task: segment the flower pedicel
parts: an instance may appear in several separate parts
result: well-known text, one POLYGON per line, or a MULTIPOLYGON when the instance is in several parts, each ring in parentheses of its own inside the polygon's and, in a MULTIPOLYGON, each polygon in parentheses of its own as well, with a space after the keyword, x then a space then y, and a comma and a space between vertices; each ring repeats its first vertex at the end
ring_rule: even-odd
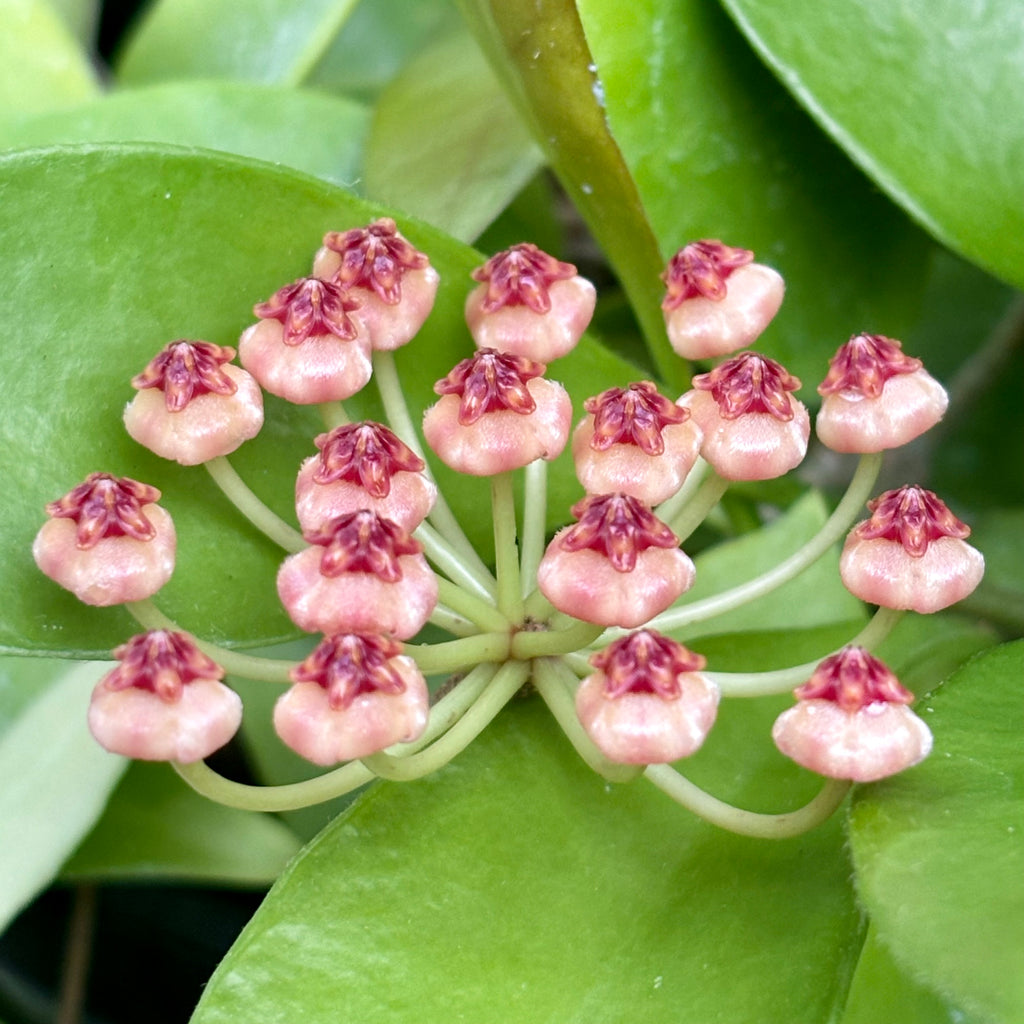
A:
MULTIPOLYGON (((524 242, 494 256, 474 273, 465 316, 477 349, 435 385, 440 399, 423 415, 423 438, 438 459, 456 472, 491 477, 495 567, 479 556, 437 489, 404 399, 392 350, 411 341, 431 309, 440 279, 427 258, 384 217, 365 227, 326 234, 311 276, 277 290, 239 341, 240 370, 233 349, 199 341, 173 341, 133 381, 138 393, 124 416, 133 438, 182 464, 202 463, 245 516, 288 553, 276 577, 281 603, 300 631, 323 635, 301 664, 252 656, 191 641, 148 602, 173 571, 176 534, 153 486, 98 472, 51 505, 32 550, 42 571, 90 604, 122 604, 150 629, 114 652, 123 663, 96 686, 89 723, 101 744, 129 756, 172 760, 195 788, 236 806, 297 807, 351 790, 373 776, 412 780, 454 758, 530 678, 586 762, 616 782, 640 772, 679 803, 723 826, 750 835, 793 835, 818 823, 839 805, 851 781, 868 782, 911 766, 926 755, 932 741, 895 677, 857 642, 825 658, 773 729, 780 750, 831 781, 805 809, 780 815, 742 812, 700 791, 671 764, 698 751, 714 722, 720 697, 781 693, 807 677, 805 667, 739 676, 714 672, 670 635, 769 594, 835 545, 871 491, 883 449, 909 440, 941 418, 945 393, 897 343, 878 335, 858 335, 840 349, 829 370, 817 432, 837 450, 862 453, 847 494, 819 534, 777 566, 724 593, 692 599, 697 570, 680 546, 734 480, 767 480, 794 469, 806 453, 810 416, 794 394, 801 383, 775 361, 742 351, 693 379, 693 389, 673 403, 650 380, 607 389, 586 401, 571 452, 584 495, 571 509, 577 520, 547 543, 545 464, 564 451, 574 418, 566 389, 545 377, 546 364, 573 349, 594 312, 594 290, 573 268, 524 242), (277 702, 273 719, 281 740, 317 765, 345 764, 328 778, 288 787, 281 797, 224 780, 205 767, 188 766, 231 739, 241 717, 240 701, 220 680, 224 671, 289 687, 277 702), (260 428, 263 404, 249 373, 267 390, 297 404, 321 404, 330 427, 297 473, 295 507, 302 535, 258 500, 225 457, 260 428), (339 403, 363 387, 375 373, 387 422, 352 421, 339 403), (431 710, 424 676, 448 674, 450 683, 431 710), (428 621, 452 639, 412 643, 428 621), (518 511, 509 471, 524 468, 524 495, 518 511)), ((840 575, 853 594, 881 607, 862 636, 876 643, 905 609, 928 612, 960 600, 979 583, 984 562, 963 540, 970 531, 929 491, 907 486, 867 502, 873 516, 853 529, 843 549, 840 575)), ((783 281, 741 249, 706 240, 682 248, 666 269, 666 326, 672 345, 687 358, 712 358, 751 344, 779 309, 783 281)))

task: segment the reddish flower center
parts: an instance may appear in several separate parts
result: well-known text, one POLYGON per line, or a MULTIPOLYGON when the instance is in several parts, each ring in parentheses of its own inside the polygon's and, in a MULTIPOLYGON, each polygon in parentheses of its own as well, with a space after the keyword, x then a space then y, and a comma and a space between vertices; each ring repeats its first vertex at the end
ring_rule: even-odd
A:
POLYGON ((346 709, 359 694, 378 691, 393 694, 405 692, 406 684, 390 660, 402 653, 402 644, 391 638, 379 635, 353 633, 326 637, 305 660, 290 671, 290 678, 295 682, 314 682, 327 690, 330 707, 336 710, 346 709))
POLYGON ((914 372, 922 368, 922 362, 903 353, 899 342, 881 335, 859 334, 841 347, 831 361, 827 376, 817 390, 823 396, 852 390, 871 398, 878 398, 887 380, 896 375, 914 372))
POLYGON ((546 369, 545 365, 524 356, 511 355, 489 348, 482 348, 471 357, 461 361, 445 378, 435 384, 434 391, 440 395, 451 394, 461 396, 458 420, 464 427, 475 423, 488 411, 509 410, 524 415, 534 412, 536 404, 527 387, 527 381, 542 375, 546 369))
POLYGON ((178 340, 167 345, 131 382, 135 389, 160 388, 164 391, 166 409, 170 412, 179 412, 196 396, 212 392, 226 397, 237 392, 237 384, 219 367, 233 359, 236 353, 234 348, 203 341, 178 340))
POLYGON ((615 641, 603 650, 591 656, 590 663, 605 674, 604 695, 613 700, 627 693, 654 693, 665 699, 678 699, 682 692, 677 678, 680 674, 699 671, 706 666, 706 657, 690 651, 680 643, 655 631, 641 630, 615 641))
POLYGON ((915 557, 923 557, 931 541, 947 536, 962 540, 970 536, 970 528, 955 516, 945 504, 932 492, 915 485, 909 485, 902 488, 888 491, 867 504, 872 516, 857 526, 853 532, 862 540, 884 539, 899 542, 908 553, 915 557))
POLYGON ((717 240, 703 240, 687 244, 672 257, 662 278, 667 287, 667 293, 661 307, 666 311, 676 310, 686 299, 699 296, 718 301, 724 299, 727 291, 726 280, 734 270, 751 262, 755 256, 752 251, 728 246, 717 240))
POLYGON ((400 556, 418 554, 422 549, 421 545, 400 525, 369 510, 361 510, 331 519, 321 527, 304 535, 309 542, 326 548, 320 563, 320 574, 329 577, 336 577, 348 572, 371 573, 388 582, 396 582, 402 579, 403 573, 399 560, 400 556))
POLYGON ((70 518, 77 523, 77 547, 81 549, 93 548, 104 537, 128 536, 141 541, 151 541, 156 535, 156 529, 142 511, 142 506, 157 502, 161 492, 154 487, 128 478, 116 478, 106 473, 92 473, 80 484, 61 498, 46 505, 47 514, 55 518, 70 518))
POLYGON ((353 340, 359 331, 347 314, 360 306, 359 300, 345 293, 339 285, 308 276, 279 289, 268 301, 255 305, 254 314, 262 319, 275 319, 282 323, 284 344, 296 346, 311 337, 334 336, 342 340, 353 340))
POLYGON ((319 462, 313 474, 314 481, 319 484, 328 484, 341 480, 358 484, 374 498, 385 498, 390 492, 391 476, 400 471, 421 472, 426 464, 386 426, 370 421, 340 426, 328 433, 317 436, 314 443, 320 450, 319 462))
POLYGON ((631 384, 626 388, 611 388, 594 397, 588 398, 584 403, 585 410, 594 415, 594 434, 589 445, 597 451, 605 451, 615 444, 631 444, 639 447, 648 455, 661 455, 664 451, 663 430, 666 426, 683 422, 689 418, 689 412, 660 394, 653 383, 645 381, 631 384))
POLYGON ((794 413, 793 403, 786 392, 798 390, 802 383, 777 362, 752 352, 745 352, 721 364, 708 373, 694 377, 692 383, 694 388, 710 392, 716 401, 722 416, 727 419, 734 419, 746 413, 767 413, 782 421, 792 420, 794 413))
POLYGON ((406 270, 421 269, 429 265, 428 257, 414 248, 397 230, 394 219, 382 217, 364 229, 354 229, 344 232, 331 232, 324 236, 324 246, 342 255, 341 265, 334 278, 344 288, 359 287, 371 290, 386 304, 395 305, 401 301, 401 282, 406 270))
POLYGON ((221 680, 225 671, 203 653, 189 636, 183 633, 164 630, 153 630, 136 636, 114 650, 113 655, 122 663, 105 677, 104 684, 110 690, 121 690, 132 687, 152 692, 168 703, 179 701, 185 685, 197 679, 221 680))
POLYGON ((834 702, 845 711, 854 712, 872 703, 881 701, 890 703, 909 704, 914 700, 913 694, 901 685, 889 668, 862 647, 848 646, 822 661, 815 670, 810 680, 795 690, 794 695, 800 700, 822 699, 834 702))
POLYGON ((573 506, 572 513, 580 521, 562 535, 561 546, 568 551, 592 549, 605 555, 618 572, 630 572, 635 568, 638 554, 651 547, 672 548, 678 545, 678 538, 667 525, 654 516, 648 507, 632 496, 620 493, 588 496, 573 506))
POLYGON ((488 285, 482 308, 485 313, 492 313, 503 307, 525 305, 538 314, 547 313, 551 307, 549 288, 555 281, 572 279, 578 272, 574 265, 557 260, 531 243, 520 243, 491 257, 484 265, 472 272, 473 279, 488 285))

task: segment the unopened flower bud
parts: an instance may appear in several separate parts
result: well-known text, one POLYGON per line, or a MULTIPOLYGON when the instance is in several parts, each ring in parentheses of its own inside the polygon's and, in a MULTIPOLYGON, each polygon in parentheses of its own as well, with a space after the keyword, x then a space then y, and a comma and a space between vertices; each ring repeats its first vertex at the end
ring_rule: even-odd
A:
POLYGON ((482 284, 468 295, 465 308, 466 321, 478 347, 494 349, 547 363, 566 354, 575 347, 592 318, 596 302, 596 290, 590 282, 578 275, 575 266, 557 260, 530 243, 520 243, 492 257, 471 275, 482 284))
POLYGON ((731 247, 715 240, 705 240, 688 244, 673 256, 663 276, 668 291, 662 304, 669 340, 677 354, 688 359, 708 359, 734 352, 753 343, 777 313, 784 295, 784 280, 774 269, 753 262, 753 252, 731 247))
POLYGON ((806 453, 810 430, 809 416, 804 405, 787 393, 800 388, 800 382, 776 362, 751 352, 745 352, 723 363, 710 372, 693 378, 693 389, 679 398, 679 405, 689 409, 704 435, 700 453, 720 476, 728 480, 766 480, 781 476, 799 464, 806 453))
POLYGON ((432 508, 437 495, 436 487, 423 473, 425 463, 386 426, 370 421, 340 426, 315 438, 320 454, 304 461, 296 485, 296 511, 302 530, 314 530, 333 518, 367 508, 413 532, 432 508))
POLYGON ((148 364, 144 371, 132 379, 132 385, 140 391, 124 411, 124 423, 131 437, 161 457, 174 460, 184 465, 196 465, 235 451, 243 442, 257 436, 263 424, 263 397, 258 384, 248 372, 230 364, 236 350, 203 341, 180 340, 171 343, 148 364))
POLYGON ((358 302, 335 284, 309 276, 280 289, 267 302, 256 304, 254 311, 261 321, 246 329, 239 340, 239 354, 242 364, 266 390, 295 404, 311 404, 344 400, 357 392, 369 381, 372 371, 369 339, 349 314, 358 308, 358 302))
POLYGON ((580 522, 558 532, 550 543, 538 567, 537 586, 555 608, 580 620, 606 626, 638 627, 663 610, 694 584, 695 565, 679 548, 677 536, 637 499, 623 493, 586 497, 571 509, 580 522))
POLYGON ((588 494, 623 492, 651 506, 665 500, 677 491, 692 468, 699 453, 703 433, 686 410, 659 394, 653 382, 644 381, 624 388, 613 388, 585 401, 584 407, 590 415, 580 422, 573 434, 572 449, 577 477, 588 494))
POLYGON ((921 362, 902 353, 900 343, 880 335, 859 334, 841 347, 831 361, 828 375, 818 390, 824 399, 816 421, 816 431, 821 441, 834 451, 864 453, 877 452, 906 444, 939 422, 948 406, 948 397, 943 387, 922 368, 921 362))
POLYGON ((224 745, 236 734, 242 718, 242 704, 237 694, 220 681, 225 671, 200 651, 185 633, 156 630, 136 636, 113 652, 121 664, 102 679, 93 692, 88 719, 92 734, 105 749, 134 759, 189 763, 205 758, 224 745))
POLYGON ((381 218, 364 228, 326 234, 314 262, 313 273, 316 277, 333 281, 360 302, 355 317, 363 324, 373 350, 392 350, 404 345, 416 335, 433 307, 440 278, 427 256, 414 248, 397 230, 395 222, 389 218, 381 218))
POLYGON ((289 557, 282 565, 277 577, 278 595, 292 619, 301 630, 328 634, 353 632, 386 633, 405 640, 417 634, 429 618, 438 600, 438 581, 422 554, 421 545, 401 526, 366 509, 332 519, 321 527, 304 535, 313 546, 289 557))
POLYGON ((105 473, 92 473, 68 494, 45 507, 50 518, 38 532, 33 545, 33 555, 40 570, 88 605, 107 606, 142 600, 153 595, 171 578, 175 563, 176 535, 170 515, 156 503, 161 493, 154 487, 126 478, 117 478, 105 473))
POLYGON ((906 486, 885 493, 867 504, 872 517, 856 525, 847 537, 840 560, 840 576, 847 589, 865 602, 893 609, 910 609, 924 614, 938 611, 963 599, 978 586, 984 573, 984 557, 965 541, 971 529, 955 516, 934 493, 917 486, 906 486))
POLYGON ((522 356, 514 356, 483 348, 472 357, 461 361, 434 389, 443 397, 424 414, 423 432, 428 444, 446 464, 457 471, 478 476, 488 476, 525 466, 539 458, 556 459, 567 443, 572 421, 572 403, 562 385, 543 378, 544 365, 522 356))
POLYGON ((587 733, 606 757, 618 763, 637 764, 667 763, 694 754, 702 744, 715 720, 719 698, 718 688, 701 672, 707 659, 691 652, 679 643, 652 630, 642 630, 619 639, 589 659, 597 671, 583 680, 575 696, 578 716, 587 733))
POLYGON ((850 646, 822 661, 808 682, 793 692, 800 703, 781 714, 773 726, 773 739, 782 752, 802 766, 823 776, 868 783, 894 774, 920 762, 932 749, 932 736, 927 726, 907 706, 914 699, 886 666, 862 648, 850 646))
POLYGON ((274 711, 274 728, 284 743, 311 762, 325 766, 374 754, 394 743, 415 741, 424 731, 429 717, 429 696, 424 677, 412 659, 401 654, 402 645, 388 637, 361 633, 350 633, 326 637, 309 656, 289 674, 296 684, 277 701, 274 711))

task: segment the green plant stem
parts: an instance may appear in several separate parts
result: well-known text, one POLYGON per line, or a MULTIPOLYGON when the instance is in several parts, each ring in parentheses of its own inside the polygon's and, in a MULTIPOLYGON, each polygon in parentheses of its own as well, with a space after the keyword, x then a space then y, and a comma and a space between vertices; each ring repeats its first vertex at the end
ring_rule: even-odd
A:
MULTIPOLYGON (((716 684, 724 697, 756 697, 787 692, 807 681, 822 660, 837 651, 833 650, 813 661, 779 670, 747 673, 706 672, 707 676, 716 684)), ((886 638, 902 617, 904 612, 880 607, 868 624, 844 646, 860 646, 871 650, 886 638)))
POLYGON ((389 748, 389 752, 398 756, 416 753, 432 743, 460 720, 473 704, 477 701, 497 672, 500 662, 479 663, 471 670, 431 708, 428 724, 424 732, 417 740, 389 748))
MULTIPOLYGON (((703 600, 675 607, 657 616, 649 623, 649 627, 664 631, 670 631, 692 623, 712 618, 764 596, 803 572, 835 544, 849 528, 867 499, 876 481, 882 460, 880 453, 861 456, 857 469, 842 500, 818 533, 795 553, 767 572, 745 583, 703 600)), ((625 634, 621 629, 605 634, 610 638, 625 634)))
POLYGON ((494 600, 497 593, 496 582, 490 574, 482 575, 475 572, 458 555, 433 527, 423 521, 414 532, 414 536, 423 546, 426 556, 454 582, 466 590, 485 600, 494 600))
MULTIPOLYGON (((264 658, 239 653, 198 638, 193 637, 198 648, 223 668, 227 674, 251 680, 278 683, 290 683, 288 672, 298 663, 292 661, 264 658)), ((142 601, 126 603, 124 608, 147 630, 164 630, 188 632, 158 609, 148 598, 142 601)))
POLYGON ((512 623, 522 623, 524 615, 524 602, 521 589, 519 556, 516 540, 516 514, 513 487, 512 472, 504 472, 491 477, 491 494, 498 592, 497 596, 498 608, 512 623))
POLYGON ((803 807, 795 811, 772 815, 747 811, 717 799, 695 785, 669 764, 657 764, 646 767, 644 774, 651 782, 678 803, 711 824, 741 835, 765 839, 783 839, 800 835, 822 823, 831 816, 844 800, 852 784, 846 780, 827 779, 816 797, 803 807))
POLYGON ((567 628, 556 630, 523 630, 512 635, 510 649, 511 657, 523 660, 539 657, 549 657, 572 653, 587 646, 599 637, 604 627, 573 619, 573 624, 567 628))
POLYGON ((539 658, 533 663, 532 682, 561 728, 579 755, 593 771, 612 782, 623 783, 632 781, 643 772, 642 766, 618 764, 607 759, 592 741, 583 728, 576 714, 574 692, 577 680, 560 658, 539 658))
POLYGON ((503 632, 490 632, 431 645, 404 645, 403 653, 413 658, 422 672, 426 674, 438 674, 451 672, 485 662, 501 662, 509 659, 510 637, 507 630, 503 632))
POLYGON ((372 780, 375 776, 359 762, 348 763, 324 775, 298 783, 268 787, 243 784, 226 779, 201 761, 189 764, 171 763, 180 777, 199 794, 226 806, 247 810, 273 812, 299 809, 330 800, 352 791, 372 780))
POLYGON ((490 603, 469 593, 443 577, 438 577, 439 601, 449 608, 473 622, 482 630, 493 632, 508 631, 511 625, 508 619, 490 603))
POLYGON ((718 504, 731 482, 712 471, 705 479, 690 499, 671 520, 664 520, 678 537, 681 545, 704 520, 710 511, 718 504))
POLYGON ((73 887, 73 901, 61 971, 59 1002, 53 1024, 81 1024, 86 999, 87 981, 92 953, 97 911, 97 885, 90 883, 79 883, 73 887))
POLYGON ((698 457, 693 467, 676 493, 654 508, 654 512, 663 522, 670 523, 680 512, 702 485, 711 468, 709 464, 702 458, 698 457))
POLYGON ((537 589, 533 589, 526 597, 524 601, 524 617, 539 622, 544 622, 549 620, 555 612, 554 608, 545 596, 537 589))
POLYGON ((295 553, 309 546, 300 533, 275 514, 256 496, 232 467, 226 456, 219 456, 203 464, 210 476, 232 504, 259 530, 285 551, 295 553))
POLYGON ((538 459, 526 466, 524 476, 523 518, 520 569, 521 593, 524 599, 535 589, 537 570, 545 549, 548 462, 543 459, 538 459))
POLYGON ((318 408, 322 419, 327 430, 330 431, 340 426, 349 425, 351 421, 341 401, 330 401, 319 404, 318 408))
MULTIPOLYGON (((372 356, 374 377, 390 427, 426 464, 424 472, 429 479, 435 482, 408 409, 398 376, 393 352, 377 351, 372 356)), ((469 541, 439 489, 436 501, 428 519, 438 532, 458 554, 465 566, 471 567, 474 574, 481 574, 484 579, 489 575, 489 571, 469 541)))
POLYGON ((430 623, 448 632, 457 637, 463 637, 477 634, 480 630, 473 622, 449 608, 439 603, 432 612, 429 619, 430 623))
POLYGON ((529 663, 508 660, 498 670, 479 698, 459 720, 437 741, 423 750, 405 757, 398 757, 383 752, 364 758, 362 763, 380 777, 398 781, 411 781, 438 770, 454 758, 480 734, 524 683, 529 673, 529 663))

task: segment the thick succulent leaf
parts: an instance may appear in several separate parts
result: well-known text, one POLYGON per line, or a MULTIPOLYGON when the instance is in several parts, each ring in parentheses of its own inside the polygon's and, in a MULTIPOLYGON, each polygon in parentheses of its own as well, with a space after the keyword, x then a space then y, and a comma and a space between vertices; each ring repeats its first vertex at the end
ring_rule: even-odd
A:
POLYGON ((229 0, 159 0, 151 5, 130 38, 119 59, 117 70, 120 81, 131 84, 178 78, 226 78, 299 84, 322 56, 350 14, 357 0, 261 0, 244 4, 229 0))
POLYGON ((364 169, 366 194, 435 224, 442 224, 452 236, 468 241, 475 239, 510 202, 542 165, 542 157, 472 38, 464 31, 449 35, 413 59, 382 93, 375 104, 364 169))
POLYGON ((47 115, 0 124, 0 146, 9 149, 77 142, 152 142, 204 147, 277 163, 350 187, 358 180, 364 142, 369 128, 369 110, 353 101, 317 92, 263 84, 209 80, 200 82, 173 82, 115 92, 99 100, 47 115))
POLYGON ((771 0, 722 0, 755 47, 789 89, 846 151, 885 191, 945 244, 1019 287, 1024 285, 1024 148, 1019 126, 1024 122, 1024 19, 1015 0, 988 0, 967 10, 961 3, 913 0, 895 5, 885 0, 856 0, 840 4, 804 4, 771 0))
MULTIPOLYGON (((787 280, 787 299, 759 345, 803 380, 814 402, 813 386, 823 378, 827 359, 852 334, 867 329, 899 337, 918 312, 928 250, 926 239, 820 133, 761 65, 719 9, 701 0, 637 0, 626 15, 618 0, 578 0, 578 8, 610 129, 632 174, 651 225, 665 257, 696 238, 716 238, 754 250, 759 259, 776 267, 787 280)), ((797 32, 804 16, 794 11, 788 21, 797 32)))
POLYGON ((935 749, 924 763, 901 775, 860 791, 850 814, 850 834, 858 891, 880 938, 905 973, 947 1001, 993 1024, 1024 1018, 1024 887, 1024 762, 1021 757, 1024 718, 1019 686, 1024 675, 1024 642, 1018 641, 980 654, 917 706, 935 736, 935 749))
MULTIPOLYGON (((6 283, 0 306, 9 323, 20 326, 6 335, 0 409, 0 465, 9 489, 0 549, 5 572, 0 583, 0 650, 48 650, 81 657, 109 650, 136 629, 121 610, 87 608, 38 573, 28 553, 45 506, 97 469, 158 485, 179 531, 178 566, 157 603, 185 627, 217 642, 267 644, 296 633, 277 601, 274 578, 283 555, 237 514, 198 467, 183 468, 156 458, 129 439, 119 420, 133 393, 128 382, 165 343, 178 337, 202 338, 229 346, 252 320, 251 306, 306 272, 324 231, 362 225, 384 212, 322 182, 246 160, 170 148, 113 146, 29 152, 0 160, 0 262, 6 283)), ((435 397, 431 386, 473 349, 461 312, 473 269, 481 256, 437 231, 399 217, 403 231, 432 258, 444 281, 434 311, 414 343, 396 354, 414 423, 435 397)), ((294 476, 302 459, 316 453, 311 439, 324 428, 314 410, 267 399, 267 427, 231 459, 252 488, 281 515, 292 519, 294 476)), ((633 379, 629 365, 587 340, 556 368, 577 403, 613 383, 633 379)), ((438 471, 447 495, 480 547, 490 544, 487 482, 438 471)), ((553 470, 552 495, 566 495, 565 508, 578 492, 567 458, 553 470)), ((356 417, 381 414, 371 394, 345 403, 356 417)))
MULTIPOLYGON (((826 1021, 841 1003, 860 941, 857 912, 851 901, 841 835, 835 822, 799 839, 768 844, 719 832, 691 817, 644 782, 612 787, 587 771, 535 699, 510 709, 452 766, 422 783, 377 785, 320 835, 286 872, 208 985, 192 1024, 206 1024, 262 1018, 327 1024, 339 1018, 391 1022, 455 1020, 597 1024, 639 1019, 652 1023, 826 1021)), ((763 787, 766 747, 737 746, 716 780, 740 800, 763 787)), ((764 711, 741 702, 735 709, 748 725, 764 711)))
POLYGON ((302 845, 293 832, 276 817, 224 807, 203 798, 187 787, 168 765, 134 762, 112 795, 105 812, 62 869, 62 878, 75 881, 121 881, 157 878, 200 884, 263 886, 271 884, 302 845))
POLYGON ((60 867, 100 815, 108 798, 128 764, 125 760, 101 749, 86 729, 86 714, 91 688, 110 665, 96 663, 62 666, 49 663, 26 666, 35 686, 29 687, 18 676, 18 667, 5 658, 4 677, 15 680, 21 691, 35 689, 34 697, 0 736, 0 777, 5 781, 0 789, 0 930, 55 877, 60 867), (45 685, 40 677, 44 673, 51 676, 45 685))
POLYGON ((0 36, 0 118, 16 114, 33 114, 74 104, 98 94, 99 84, 84 51, 59 13, 47 0, 6 0, 3 6, 0 36))

